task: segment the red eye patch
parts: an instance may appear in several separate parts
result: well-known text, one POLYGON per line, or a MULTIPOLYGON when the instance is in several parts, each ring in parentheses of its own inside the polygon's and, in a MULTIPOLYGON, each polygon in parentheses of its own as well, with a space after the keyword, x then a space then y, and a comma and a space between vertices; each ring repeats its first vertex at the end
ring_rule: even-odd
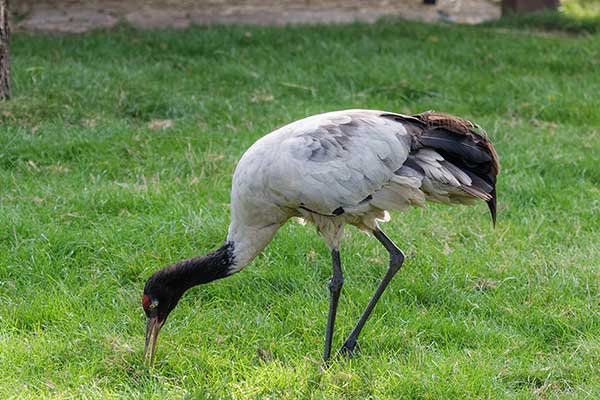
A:
POLYGON ((142 300, 142 304, 143 308, 147 308, 150 305, 151 301, 150 296, 145 294, 144 293, 142 300))

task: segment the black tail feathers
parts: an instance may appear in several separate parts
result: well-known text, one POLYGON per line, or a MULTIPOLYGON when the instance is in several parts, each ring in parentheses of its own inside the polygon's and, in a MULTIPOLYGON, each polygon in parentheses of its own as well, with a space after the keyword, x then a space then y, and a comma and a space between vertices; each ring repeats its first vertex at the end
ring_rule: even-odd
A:
POLYGON ((500 170, 497 153, 487 138, 485 132, 479 125, 467 120, 447 114, 429 111, 417 115, 409 116, 398 114, 383 114, 382 117, 389 118, 402 123, 412 137, 412 146, 411 151, 415 152, 424 147, 428 147, 436 151, 448 162, 454 165, 471 178, 471 185, 461 187, 464 191, 487 202, 494 226, 496 225, 497 207, 496 178, 500 170))
POLYGON ((491 214, 493 225, 496 225, 497 209, 496 178, 500 169, 496 151, 479 126, 469 121, 448 115, 436 113, 425 113, 415 116, 425 124, 425 128, 416 141, 420 146, 429 147, 435 150, 447 160, 471 177, 473 188, 488 195, 485 199, 491 214))
POLYGON ((491 214, 493 225, 495 228, 496 224, 496 219, 497 211, 496 213, 497 199, 495 187, 491 193, 490 193, 492 197, 491 199, 487 201, 487 204, 491 214))

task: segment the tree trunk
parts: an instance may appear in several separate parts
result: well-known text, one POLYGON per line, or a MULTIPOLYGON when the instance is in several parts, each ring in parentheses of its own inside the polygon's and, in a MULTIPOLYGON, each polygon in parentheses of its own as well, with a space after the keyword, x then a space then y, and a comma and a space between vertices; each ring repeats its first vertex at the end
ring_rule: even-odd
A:
POLYGON ((540 11, 547 9, 550 10, 556 10, 560 4, 560 0, 502 0, 502 15, 515 14, 519 14, 540 11))
POLYGON ((9 8, 9 0, 0 0, 0 101, 9 99, 11 95, 10 72, 9 41, 10 43, 10 30, 8 21, 9 17, 8 6, 9 8))

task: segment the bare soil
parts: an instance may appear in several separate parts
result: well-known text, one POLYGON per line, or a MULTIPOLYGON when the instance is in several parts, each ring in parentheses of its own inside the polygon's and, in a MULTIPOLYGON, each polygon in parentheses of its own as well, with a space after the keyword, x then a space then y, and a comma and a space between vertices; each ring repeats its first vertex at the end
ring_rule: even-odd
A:
POLYGON ((373 22, 382 17, 389 16, 428 21, 446 21, 472 24, 500 17, 500 8, 497 1, 487 0, 438 0, 436 6, 426 5, 420 0, 387 1, 383 0, 295 0, 250 0, 246 1, 234 0, 122 0, 22 0, 13 5, 15 30, 72 33, 83 33, 94 29, 111 28, 123 22, 140 29, 173 28, 184 29, 192 25, 229 24, 282 25, 294 24, 345 23, 356 21, 373 22))

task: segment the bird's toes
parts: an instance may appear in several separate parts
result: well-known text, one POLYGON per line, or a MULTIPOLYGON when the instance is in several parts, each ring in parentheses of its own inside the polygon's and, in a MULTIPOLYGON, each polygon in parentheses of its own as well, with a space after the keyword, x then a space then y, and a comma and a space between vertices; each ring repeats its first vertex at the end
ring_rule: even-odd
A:
POLYGON ((343 355, 345 357, 350 358, 354 356, 360 352, 360 347, 357 341, 350 342, 346 341, 343 345, 339 351, 339 354, 343 355))

